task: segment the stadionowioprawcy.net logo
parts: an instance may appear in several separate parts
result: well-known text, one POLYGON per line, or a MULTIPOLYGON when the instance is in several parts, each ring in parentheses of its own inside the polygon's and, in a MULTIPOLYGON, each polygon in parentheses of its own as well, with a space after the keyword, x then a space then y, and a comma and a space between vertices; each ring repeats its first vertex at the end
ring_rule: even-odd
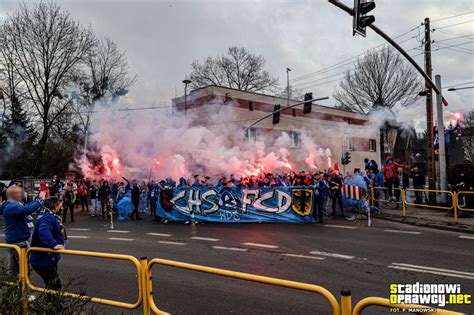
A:
MULTIPOLYGON (((425 306, 429 306, 435 308, 439 307, 443 308, 449 305, 470 305, 472 302, 472 295, 462 291, 461 284, 451 283, 452 284, 430 283, 418 283, 404 284, 390 284, 390 304, 413 304, 425 306)), ((399 309, 400 313, 406 311, 406 309, 399 309)), ((416 311, 424 312, 429 309, 425 309, 416 311)))

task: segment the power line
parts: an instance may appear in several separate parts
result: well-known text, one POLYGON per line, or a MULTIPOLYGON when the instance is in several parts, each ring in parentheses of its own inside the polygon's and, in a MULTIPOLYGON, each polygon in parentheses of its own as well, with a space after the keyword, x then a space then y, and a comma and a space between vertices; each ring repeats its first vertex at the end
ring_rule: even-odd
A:
POLYGON ((465 35, 467 34, 462 34, 454 32, 448 30, 440 29, 442 30, 438 29, 432 29, 433 33, 435 31, 443 33, 449 35, 454 36, 458 36, 465 35))
MULTIPOLYGON (((463 50, 465 49, 461 47, 453 48, 449 46, 447 46, 442 48, 447 49, 454 51, 461 52, 468 54, 473 55, 474 55, 473 51, 471 50, 463 50)), ((440 43, 440 45, 444 46, 446 44, 440 43)))
POLYGON ((434 41, 438 43, 443 42, 453 40, 461 38, 470 37, 474 36, 474 34, 467 34, 469 35, 465 35, 453 37, 445 39, 438 40, 434 41))
MULTIPOLYGON (((341 68, 336 66, 341 65, 344 63, 347 63, 363 55, 372 50, 376 50, 382 48, 380 47, 388 45, 384 42, 371 48, 366 51, 356 55, 352 57, 342 61, 326 67, 311 73, 302 76, 296 77, 289 81, 297 82, 295 81, 298 81, 303 80, 309 77, 313 76, 330 71, 329 69, 336 68, 334 67, 341 68)), ((420 26, 417 26, 393 38, 396 39, 400 38, 413 31, 419 29, 420 26)), ((408 39, 409 40, 417 37, 415 36, 408 39)), ((406 41, 406 40, 402 42, 400 43, 402 43, 406 41)))
POLYGON ((469 23, 474 21, 474 20, 468 20, 466 21, 453 24, 440 27, 434 28, 434 30, 447 28, 455 26, 464 24, 469 23))
POLYGON ((462 13, 456 15, 445 17, 429 21, 432 23, 448 19, 459 17, 459 16, 463 16, 469 14, 474 13, 474 11, 470 11, 462 13))

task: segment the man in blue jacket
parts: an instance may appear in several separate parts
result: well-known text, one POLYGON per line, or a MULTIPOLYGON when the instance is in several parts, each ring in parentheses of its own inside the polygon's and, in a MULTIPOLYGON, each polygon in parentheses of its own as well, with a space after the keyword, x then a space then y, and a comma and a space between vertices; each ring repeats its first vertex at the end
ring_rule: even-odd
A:
MULTIPOLYGON (((38 210, 42 205, 41 200, 36 200, 24 206, 22 202, 23 196, 23 190, 20 186, 13 185, 7 189, 6 196, 8 200, 1 205, 0 213, 1 211, 4 216, 4 231, 6 243, 16 245, 22 247, 29 247, 29 240, 34 226, 31 214, 38 210)), ((9 249, 9 253, 8 272, 13 275, 19 273, 19 266, 18 253, 13 249, 9 249)), ((41 193, 40 198, 44 197, 44 193, 41 193)))
MULTIPOLYGON (((66 237, 66 232, 62 223, 62 219, 59 214, 62 208, 62 203, 58 197, 51 197, 43 201, 43 207, 37 219, 33 234, 31 243, 32 247, 42 247, 56 250, 65 249, 64 245, 66 237)), ((30 256, 30 263, 32 267, 44 281, 45 288, 53 290, 61 290, 62 287, 61 280, 58 274, 57 268, 60 258, 60 254, 48 252, 32 252, 30 256)))

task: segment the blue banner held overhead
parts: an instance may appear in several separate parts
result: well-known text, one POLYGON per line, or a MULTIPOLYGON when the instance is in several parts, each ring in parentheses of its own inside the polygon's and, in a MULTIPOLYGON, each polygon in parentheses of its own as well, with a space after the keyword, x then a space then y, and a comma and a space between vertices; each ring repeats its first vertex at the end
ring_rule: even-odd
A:
POLYGON ((316 222, 313 214, 316 210, 314 204, 314 193, 311 187, 267 187, 247 188, 225 187, 216 188, 200 187, 183 187, 161 191, 160 198, 157 205, 157 215, 163 218, 174 221, 190 221, 232 223, 267 222, 296 223, 312 223, 316 222))

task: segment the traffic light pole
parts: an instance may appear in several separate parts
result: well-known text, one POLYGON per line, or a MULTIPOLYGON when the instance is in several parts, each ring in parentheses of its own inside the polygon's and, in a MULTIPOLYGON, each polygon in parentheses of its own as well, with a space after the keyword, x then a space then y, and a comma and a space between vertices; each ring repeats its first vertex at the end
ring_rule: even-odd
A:
MULTIPOLYGON (((432 80, 425 72, 408 53, 389 36, 385 32, 379 28, 374 24, 368 26, 383 38, 404 56, 416 69, 424 78, 428 83, 433 90, 438 94, 442 93, 436 86, 432 80)), ((327 0, 332 4, 343 10, 352 16, 354 14, 354 10, 344 4, 339 2, 338 0, 327 0)))

